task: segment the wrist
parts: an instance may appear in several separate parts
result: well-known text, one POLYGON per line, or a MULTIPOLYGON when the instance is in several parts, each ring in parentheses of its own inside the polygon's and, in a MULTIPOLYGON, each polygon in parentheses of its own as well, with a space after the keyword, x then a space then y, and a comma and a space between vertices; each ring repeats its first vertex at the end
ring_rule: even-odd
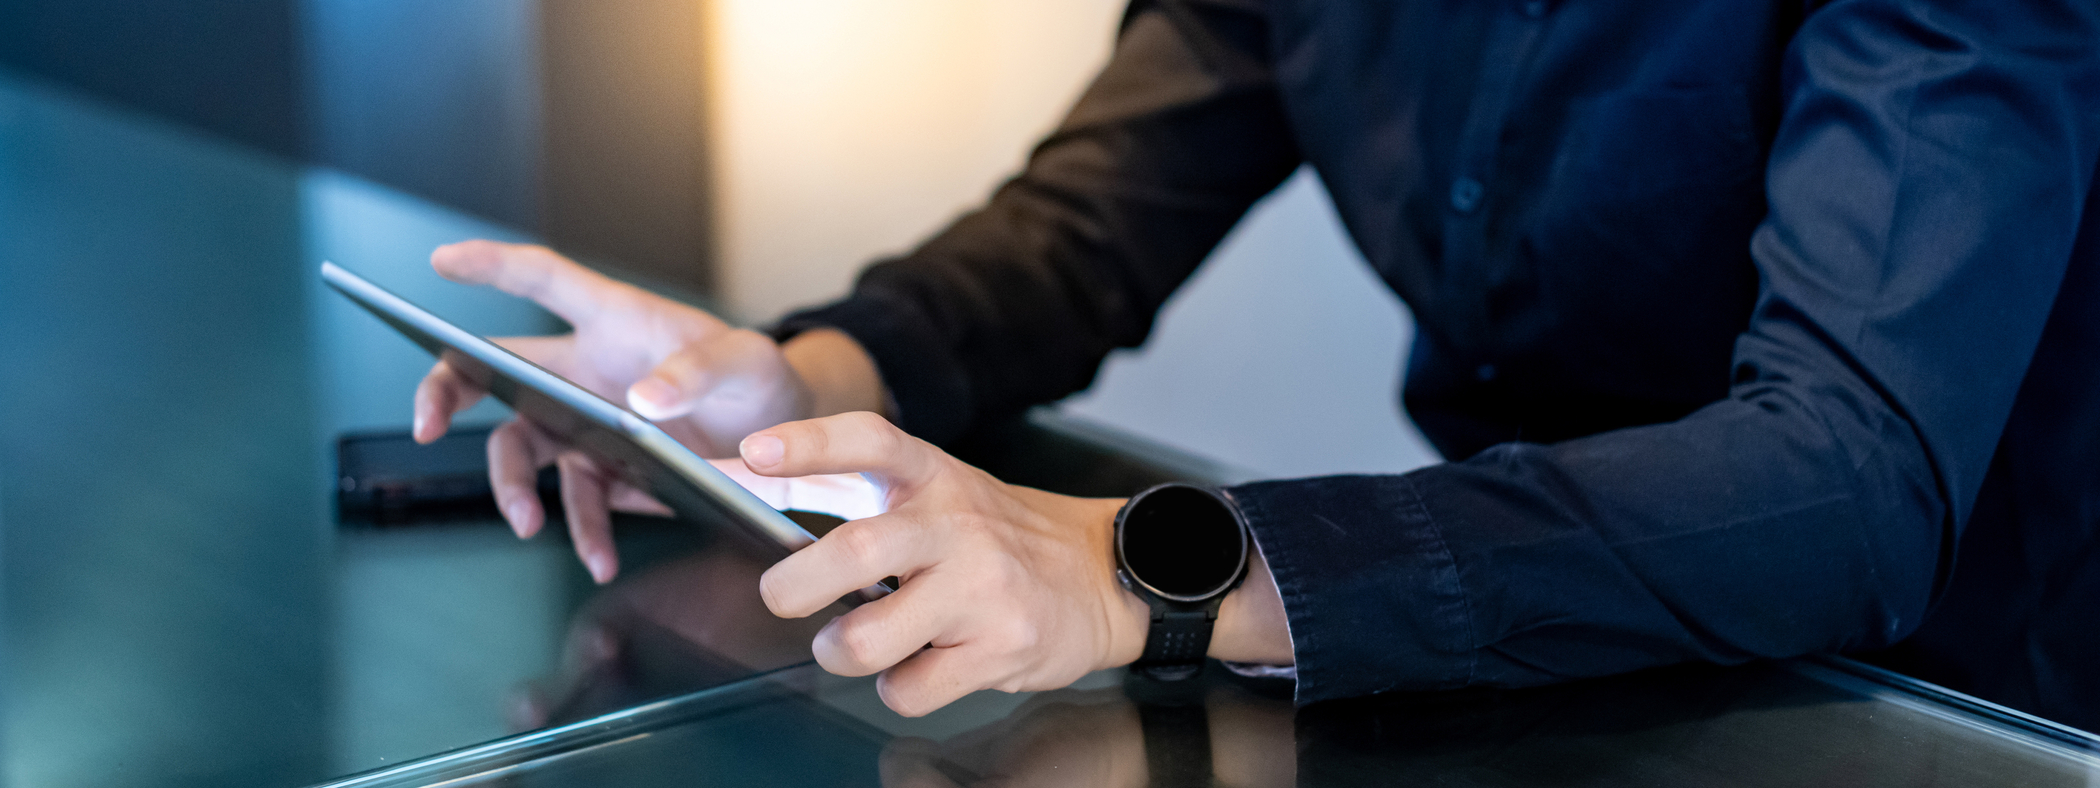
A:
POLYGON ((1113 586, 1110 606, 1110 644, 1108 657, 1095 668, 1100 669, 1128 666, 1142 658, 1150 632, 1152 612, 1146 603, 1111 577, 1109 581, 1113 586))
POLYGON ((889 396, 871 355, 850 335, 833 328, 814 328, 796 335, 781 345, 781 352, 800 389, 799 418, 813 418, 857 411, 870 411, 891 419, 889 396))
POLYGON ((1208 655, 1226 661, 1276 665, 1294 664, 1294 654, 1288 628, 1288 618, 1273 576, 1264 557, 1256 544, 1247 578, 1223 600, 1208 655))
POLYGON ((1125 503, 1125 499, 1088 500, 1091 507, 1085 519, 1096 544, 1094 552, 1103 563, 1097 583, 1103 591, 1103 618, 1106 624, 1103 652, 1094 669, 1098 670, 1127 666, 1142 657, 1151 624, 1151 609, 1143 600, 1126 588, 1116 577, 1113 540, 1115 517, 1125 503))
POLYGON ((1155 680, 1174 681, 1200 674, 1206 657, 1241 658, 1251 650, 1239 641, 1252 640, 1236 628, 1258 623, 1254 615, 1265 611, 1247 602, 1262 600, 1260 593, 1239 593, 1255 570, 1262 567, 1247 521, 1224 491, 1205 485, 1171 482, 1154 486, 1129 499, 1115 516, 1111 547, 1118 584, 1144 606, 1146 630, 1133 670, 1155 680))

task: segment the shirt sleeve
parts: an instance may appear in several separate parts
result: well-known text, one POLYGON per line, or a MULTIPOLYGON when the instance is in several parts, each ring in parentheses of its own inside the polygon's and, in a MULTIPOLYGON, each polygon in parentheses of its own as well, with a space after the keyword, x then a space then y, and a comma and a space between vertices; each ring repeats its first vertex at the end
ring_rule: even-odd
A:
POLYGON ((1809 17, 1788 50, 1783 81, 1784 113, 1767 169, 1768 216, 1751 240, 1761 295, 1736 348, 1730 395, 1677 422, 1610 432, 1554 445, 1501 444, 1472 459, 1396 476, 1358 476, 1255 483, 1230 490, 1252 524, 1285 600, 1297 660, 1300 702, 1392 690, 1535 684, 1697 659, 1722 663, 1887 645, 1917 627, 1938 590, 2071 257, 2100 147, 2096 12, 2091 3, 1922 3, 1861 0, 1830 3, 1809 17))
POLYGON ((969 213, 909 254, 868 268, 845 301, 786 317, 775 333, 783 338, 815 326, 837 327, 869 351, 893 397, 902 428, 939 445, 952 441, 972 425, 1086 388, 1110 349, 1142 344, 1158 310, 1252 203, 1278 185, 1301 160, 1267 65, 1268 30, 1260 8, 1252 2, 1138 0, 1127 10, 1112 59, 1056 131, 1034 150, 1023 172, 1002 186, 984 208, 969 213))

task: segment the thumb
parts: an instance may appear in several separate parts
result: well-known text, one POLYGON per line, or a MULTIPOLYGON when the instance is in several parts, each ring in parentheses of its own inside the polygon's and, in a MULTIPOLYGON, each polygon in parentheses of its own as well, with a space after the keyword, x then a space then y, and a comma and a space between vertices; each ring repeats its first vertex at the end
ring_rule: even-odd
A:
POLYGON ((650 420, 665 420, 691 414, 702 399, 776 396, 785 367, 777 345, 767 336, 747 329, 720 331, 699 341, 686 344, 626 391, 629 407, 650 420))

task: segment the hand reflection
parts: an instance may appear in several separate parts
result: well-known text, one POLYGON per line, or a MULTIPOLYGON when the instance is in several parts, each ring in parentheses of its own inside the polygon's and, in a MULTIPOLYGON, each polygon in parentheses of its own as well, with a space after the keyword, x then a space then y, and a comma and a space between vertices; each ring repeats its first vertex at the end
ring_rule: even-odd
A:
POLYGON ((808 661, 811 657, 809 644, 831 615, 785 620, 770 614, 758 594, 758 578, 767 567, 726 546, 663 562, 606 587, 581 608, 571 622, 557 673, 522 690, 512 710, 512 725, 522 730, 579 719, 653 699, 713 686, 764 671, 808 661))
POLYGON ((883 751, 880 773, 884 788, 964 788, 968 786, 1107 786, 1112 788, 1177 787, 1179 783, 1259 788, 1294 786, 1296 768, 1292 705, 1288 701, 1261 697, 1235 686, 1218 685, 1202 696, 1201 715, 1153 715, 1153 726, 1177 724, 1201 725, 1201 731, 1153 731, 1151 746, 1166 746, 1191 734, 1208 737, 1210 756, 1208 774, 1154 774, 1152 765, 1161 759, 1148 758, 1145 711, 1122 687, 1091 690, 1062 690, 1037 694, 1001 721, 939 743, 913 736, 891 740, 883 751))

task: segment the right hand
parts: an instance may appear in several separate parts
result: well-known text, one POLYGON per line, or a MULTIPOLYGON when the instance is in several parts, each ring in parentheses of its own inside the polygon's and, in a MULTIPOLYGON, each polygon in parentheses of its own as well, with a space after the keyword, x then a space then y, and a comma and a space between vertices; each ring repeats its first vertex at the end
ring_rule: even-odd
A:
MULTIPOLYGON (((733 327, 708 313, 603 276, 542 247, 475 240, 440 247, 432 253, 432 266, 447 279, 485 285, 537 302, 571 324, 575 331, 562 336, 499 338, 496 343, 608 399, 626 404, 705 457, 735 457, 739 440, 758 429, 814 415, 811 389, 770 336, 733 327)), ((665 511, 638 491, 616 483, 582 454, 566 450, 528 422, 512 420, 491 433, 488 450, 492 489, 500 510, 521 538, 539 532, 545 516, 536 493, 536 471, 549 463, 560 466, 565 515, 580 558, 598 582, 608 582, 618 570, 611 541, 609 507, 641 511, 665 511)), ((413 436, 419 443, 433 442, 447 431, 452 416, 481 399, 486 392, 440 360, 420 384, 415 395, 413 436)))

